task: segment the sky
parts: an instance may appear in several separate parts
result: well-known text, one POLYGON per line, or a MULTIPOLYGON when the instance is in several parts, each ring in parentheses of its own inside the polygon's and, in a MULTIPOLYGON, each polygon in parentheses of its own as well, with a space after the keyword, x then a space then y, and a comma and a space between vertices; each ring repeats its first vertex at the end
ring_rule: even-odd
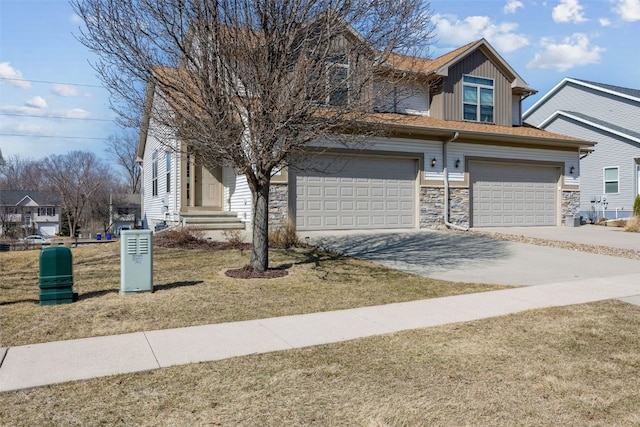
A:
MULTIPOLYGON (((0 0, 0 149, 5 158, 15 156, 37 160, 53 154, 65 154, 73 150, 91 151, 106 160, 105 144, 108 137, 121 131, 114 121, 115 115, 109 108, 109 92, 104 89, 91 64, 97 58, 75 38, 82 24, 66 0, 0 0)), ((570 77, 636 89, 640 89, 640 0, 430 0, 436 37, 427 56, 434 58, 474 40, 485 38, 530 86, 540 92, 524 101, 523 108, 527 108, 566 77, 570 77)))

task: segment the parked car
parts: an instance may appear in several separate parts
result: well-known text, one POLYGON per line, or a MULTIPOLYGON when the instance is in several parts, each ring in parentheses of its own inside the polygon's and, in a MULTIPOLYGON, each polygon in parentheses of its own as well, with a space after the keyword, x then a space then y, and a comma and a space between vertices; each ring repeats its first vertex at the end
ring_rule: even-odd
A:
POLYGON ((23 242, 29 244, 47 244, 52 242, 48 239, 38 235, 31 235, 20 240, 23 242))

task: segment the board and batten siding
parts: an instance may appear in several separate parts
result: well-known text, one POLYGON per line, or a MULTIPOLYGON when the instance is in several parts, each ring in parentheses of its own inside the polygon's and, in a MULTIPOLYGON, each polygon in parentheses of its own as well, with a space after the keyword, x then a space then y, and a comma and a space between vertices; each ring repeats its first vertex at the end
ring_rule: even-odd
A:
POLYGON ((229 167, 223 167, 223 173, 222 177, 224 190, 224 203, 223 210, 236 212, 240 220, 244 222, 251 222, 252 218, 252 195, 248 185, 247 180, 245 175, 237 175, 233 169, 229 167))
MULTIPOLYGON (((581 177, 581 187, 580 210, 585 216, 592 208, 591 198, 601 198, 604 194, 604 168, 613 167, 619 167, 619 194, 607 194, 608 210, 615 217, 616 208, 623 216, 632 211, 633 201, 638 191, 636 163, 634 159, 640 156, 640 145, 624 139, 620 137, 586 125, 565 117, 559 117, 547 125, 546 130, 557 133, 565 134, 588 140, 597 142, 593 152, 580 160, 579 172, 581 177)), ((602 208, 598 205, 595 210, 602 208)))
POLYGON ((490 61, 481 50, 477 50, 461 60, 450 68, 448 77, 444 78, 441 89, 432 99, 432 116, 446 120, 463 121, 463 75, 472 75, 478 77, 494 79, 494 124, 502 126, 512 126, 513 99, 510 80, 505 76, 503 72, 490 61), (436 115, 436 111, 442 116, 436 115))

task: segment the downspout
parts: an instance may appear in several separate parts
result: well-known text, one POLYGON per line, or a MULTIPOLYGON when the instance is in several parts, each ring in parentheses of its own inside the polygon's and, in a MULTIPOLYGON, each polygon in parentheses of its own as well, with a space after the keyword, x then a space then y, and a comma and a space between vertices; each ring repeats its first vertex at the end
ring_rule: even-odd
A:
POLYGON ((470 229, 467 227, 463 227, 449 222, 449 198, 450 194, 449 185, 448 175, 447 160, 447 144, 456 140, 459 136, 459 132, 455 132, 453 136, 449 139, 443 142, 443 170, 444 192, 444 213, 443 217, 444 219, 444 223, 447 227, 452 228, 463 231, 467 231, 470 229))

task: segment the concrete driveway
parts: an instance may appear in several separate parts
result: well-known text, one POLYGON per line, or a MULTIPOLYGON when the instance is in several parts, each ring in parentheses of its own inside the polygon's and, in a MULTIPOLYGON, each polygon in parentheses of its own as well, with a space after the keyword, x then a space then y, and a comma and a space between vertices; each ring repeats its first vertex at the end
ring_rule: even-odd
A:
MULTIPOLYGON (((427 277, 458 282, 470 282, 525 286, 636 274, 640 281, 640 261, 617 257, 593 254, 579 251, 498 240, 490 238, 432 230, 395 231, 391 232, 302 232, 300 236, 326 249, 351 256, 376 262, 395 269, 427 277)), ((598 234, 598 240, 588 241, 589 228, 544 227, 536 237, 534 228, 527 228, 530 237, 568 239, 574 230, 574 241, 599 245, 598 241, 610 242, 622 231, 609 229, 610 235, 598 234)), ((614 247, 633 246, 635 241, 640 251, 640 234, 625 233, 624 244, 620 246, 610 243, 614 247)), ((517 233, 518 229, 495 229, 491 232, 517 233)))

